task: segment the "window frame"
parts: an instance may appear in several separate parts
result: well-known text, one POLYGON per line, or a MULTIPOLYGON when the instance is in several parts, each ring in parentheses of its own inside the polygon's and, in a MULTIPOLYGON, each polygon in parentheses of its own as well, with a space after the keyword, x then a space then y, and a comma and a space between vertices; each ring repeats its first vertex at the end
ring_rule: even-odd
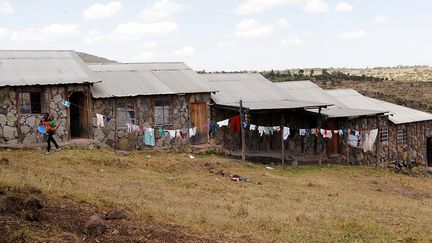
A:
POLYGON ((48 89, 42 88, 32 87, 30 88, 20 88, 16 90, 16 92, 17 110, 20 115, 35 115, 43 113, 49 113, 50 105, 50 93, 48 89), (29 112, 23 112, 22 103, 23 105, 23 99, 22 95, 24 95, 25 94, 29 95, 28 96, 29 102, 29 112), (34 110, 34 100, 35 102, 34 97, 32 100, 32 94, 38 94, 39 96, 39 111, 38 109, 36 113, 34 110))
POLYGON ((161 127, 172 126, 173 122, 173 114, 172 97, 160 97, 158 98, 154 98, 153 101, 153 114, 154 126, 157 127, 161 127), (158 124, 157 122, 156 115, 156 107, 162 107, 162 124, 158 124), (170 122, 166 123, 166 118, 167 118, 165 113, 166 109, 166 103, 169 102, 169 111, 168 113, 169 117, 169 121, 170 122), (162 106, 156 106, 156 102, 157 103, 160 102, 162 103, 162 106))
POLYGON ((397 145, 406 146, 408 145, 408 142, 407 129, 398 129, 397 132, 396 143, 397 145))
POLYGON ((382 127, 381 129, 380 127, 379 136, 379 141, 380 143, 384 143, 387 144, 389 140, 389 131, 388 127, 382 127))
POLYGON ((120 128, 127 128, 127 123, 129 123, 135 125, 137 120, 136 117, 136 106, 134 102, 118 102, 116 105, 115 109, 116 113, 117 127, 120 128), (125 115, 124 122, 123 122, 123 118, 120 118, 119 115, 119 109, 122 107, 120 106, 124 106, 124 111, 125 115), (128 116, 129 112, 133 112, 133 117, 128 116), (123 124, 121 123, 124 123, 124 127, 123 124))

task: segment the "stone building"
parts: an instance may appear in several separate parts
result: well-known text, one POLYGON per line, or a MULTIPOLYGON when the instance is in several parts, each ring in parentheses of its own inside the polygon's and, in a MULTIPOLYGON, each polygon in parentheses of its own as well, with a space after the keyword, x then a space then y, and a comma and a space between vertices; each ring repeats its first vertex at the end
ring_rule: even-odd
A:
MULTIPOLYGON (((280 126, 278 127, 288 126, 291 128, 300 128, 317 127, 321 121, 320 116, 307 111, 307 109, 322 109, 333 104, 328 102, 306 101, 300 100, 282 90, 258 73, 226 73, 222 74, 203 74, 219 92, 212 94, 212 121, 216 122, 231 118, 239 114, 239 101, 242 100, 244 109, 248 118, 248 123, 254 125, 267 127, 280 126)), ((245 128, 247 157, 250 159, 266 159, 280 161, 283 145, 285 152, 285 158, 288 160, 307 161, 314 161, 319 160, 321 155, 326 152, 325 141, 320 137, 311 137, 292 136, 286 141, 282 142, 281 133, 265 134, 261 136, 257 130, 252 130, 245 128)), ((215 143, 230 150, 233 155, 239 155, 241 147, 241 138, 240 134, 231 132, 229 127, 222 127, 218 129, 215 138, 215 143)))
POLYGON ((366 131, 374 129, 379 129, 379 135, 371 152, 365 152, 361 149, 352 147, 347 145, 347 136, 334 136, 331 140, 327 141, 327 155, 329 159, 335 160, 343 163, 352 164, 375 165, 385 167, 389 166, 393 163, 400 160, 412 162, 418 165, 427 166, 432 166, 432 114, 397 105, 368 97, 364 96, 353 90, 324 90, 313 83, 309 81, 295 81, 289 82, 276 83, 277 86, 298 99, 319 101, 331 103, 335 104, 320 111, 316 109, 308 109, 308 111, 316 114, 321 113, 323 127, 330 129, 349 128, 360 131, 366 131))
POLYGON ((36 132, 41 113, 48 112, 56 117, 60 123, 56 136, 59 141, 66 141, 73 137, 91 138, 91 112, 86 108, 91 107, 91 85, 101 80, 94 74, 73 51, 0 51, 0 144, 29 144, 39 141, 36 132), (63 105, 63 100, 69 100, 79 105, 82 109, 70 109, 63 105))
POLYGON ((88 65, 103 82, 95 84, 92 91, 93 97, 93 112, 113 119, 103 127, 98 127, 96 122, 95 115, 93 115, 93 134, 94 138, 113 147, 121 149, 139 148, 143 146, 143 133, 127 132, 127 123, 146 128, 161 128, 165 130, 179 130, 197 127, 197 134, 190 139, 179 137, 172 139, 168 135, 160 136, 156 133, 156 146, 177 146, 191 143, 195 144, 208 143, 208 134, 207 125, 210 120, 210 94, 216 90, 211 87, 205 79, 183 63, 135 63, 131 64, 88 65))

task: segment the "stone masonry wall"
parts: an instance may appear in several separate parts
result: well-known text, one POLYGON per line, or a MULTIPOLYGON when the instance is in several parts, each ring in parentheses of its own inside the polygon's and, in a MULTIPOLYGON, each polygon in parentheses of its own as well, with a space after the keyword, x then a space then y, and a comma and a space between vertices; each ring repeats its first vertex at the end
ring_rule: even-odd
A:
MULTIPOLYGON (((210 98, 210 94, 201 94, 182 95, 160 96, 140 96, 128 98, 93 99, 93 112, 115 118, 116 116, 115 103, 129 103, 135 105, 135 111, 136 125, 154 128, 154 101, 158 98, 171 98, 172 124, 168 126, 161 127, 166 130, 173 130, 186 128, 190 128, 189 103, 196 102, 205 102, 209 106, 210 98)), ((117 127, 116 133, 116 121, 114 120, 109 123, 103 128, 97 126, 95 114, 93 114, 93 135, 95 139, 112 147, 116 147, 123 150, 130 149, 135 149, 145 147, 143 143, 143 132, 133 133, 129 133, 126 128, 117 127)), ((185 139, 177 138, 172 140, 167 136, 159 137, 156 131, 156 147, 178 147, 186 145, 190 143, 190 139, 185 139)), ((207 117, 210 118, 210 109, 208 108, 207 117)))
MULTIPOLYGON (((17 94, 21 88, 8 87, 4 87, 0 89, 0 143, 9 144, 29 144, 41 142, 36 133, 40 118, 40 114, 35 114, 23 115, 19 114, 18 107, 17 94)), ((66 85, 62 86, 47 86, 42 88, 49 94, 49 113, 58 119, 59 126, 55 135, 56 140, 60 142, 69 140, 69 129, 67 126, 67 114, 68 108, 63 105, 62 101, 67 98, 65 93, 70 92, 79 91, 88 92, 90 88, 89 85, 66 85)))
MULTIPOLYGON (((287 157, 326 155, 326 145, 325 141, 322 137, 310 136, 307 137, 296 134, 297 135, 291 135, 285 142, 285 148, 287 157)), ((246 129, 246 144, 247 150, 252 152, 267 151, 280 152, 282 144, 281 139, 281 133, 275 133, 272 135, 266 135, 260 136, 257 130, 253 131, 246 129)), ((313 128, 317 126, 318 120, 316 116, 303 114, 294 112, 285 112, 285 126, 292 128, 313 128)), ((237 150, 241 150, 241 136, 237 133, 230 134, 229 126, 227 127, 218 128, 215 138, 215 143, 232 151, 237 150)), ((262 126, 281 126, 281 112, 269 112, 267 113, 250 113, 250 124, 262 126)), ((213 114, 212 121, 217 122, 238 115, 238 111, 232 111, 218 108, 214 108, 212 112, 213 114)))

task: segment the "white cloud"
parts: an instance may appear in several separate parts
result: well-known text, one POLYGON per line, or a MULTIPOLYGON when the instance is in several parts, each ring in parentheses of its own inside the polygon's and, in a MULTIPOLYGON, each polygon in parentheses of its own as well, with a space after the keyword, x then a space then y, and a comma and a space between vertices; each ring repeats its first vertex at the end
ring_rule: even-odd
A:
POLYGON ((304 9, 306 12, 313 13, 320 13, 329 11, 330 9, 329 5, 324 1, 322 0, 309 0, 304 7, 304 9))
POLYGON ((170 21, 164 21, 162 22, 150 23, 130 22, 119 24, 116 28, 112 34, 115 37, 121 39, 123 38, 126 39, 134 40, 146 37, 153 36, 163 36, 168 35, 174 32, 178 29, 178 25, 174 22, 170 21))
POLYGON ((280 42, 281 45, 300 46, 304 44, 304 41, 299 37, 293 37, 291 38, 285 39, 280 42))
POLYGON ((99 3, 93 5, 84 11, 82 15, 85 19, 94 20, 111 18, 117 15, 122 9, 122 4, 119 2, 115 1, 115 2, 108 3, 104 5, 99 3))
POLYGON ((148 42, 144 43, 140 46, 143 48, 153 48, 158 46, 158 43, 154 42, 148 42))
POLYGON ((335 8, 337 10, 335 11, 342 12, 351 12, 353 10, 353 6, 345 2, 341 2, 337 4, 335 8))
POLYGON ((218 42, 218 46, 222 48, 224 47, 228 47, 235 46, 236 43, 233 41, 224 41, 219 43, 218 42))
POLYGON ((392 17, 390 16, 382 15, 378 15, 380 16, 376 16, 374 21, 376 22, 374 23, 381 24, 386 24, 391 22, 392 21, 392 17))
POLYGON ((262 13, 273 8, 284 7, 294 6, 302 4, 305 0, 246 0, 242 3, 233 11, 235 14, 242 15, 260 14, 262 13))
POLYGON ((1 1, 3 2, 0 2, 0 13, 3 14, 12 14, 16 11, 14 11, 14 8, 9 2, 5 1, 1 1))
POLYGON ((140 16, 144 21, 154 22, 172 19, 175 14, 182 12, 188 9, 189 9, 189 7, 185 5, 168 0, 159 0, 150 5, 146 8, 141 11, 140 16))
POLYGON ((11 34, 11 41, 20 42, 45 42, 61 40, 66 40, 72 38, 77 37, 81 35, 78 25, 70 24, 52 24, 45 27, 39 28, 29 28, 17 31, 11 34))
MULTIPOLYGON (((157 36, 164 36, 169 35, 177 31, 178 27, 176 23, 171 21, 165 21, 163 22, 151 23, 129 22, 117 25, 114 31, 110 33, 104 34, 99 31, 95 30, 88 32, 84 38, 83 41, 84 44, 111 43, 115 42, 136 41, 140 41, 145 38, 157 36)), ((142 44, 142 48, 148 48, 157 46, 157 43, 153 42, 146 42, 142 44)))
POLYGON ((193 46, 186 46, 182 48, 174 51, 173 52, 172 54, 175 56, 193 56, 195 54, 196 50, 197 49, 193 46))
POLYGON ((154 60, 157 54, 154 52, 143 52, 138 55, 133 57, 132 56, 132 61, 135 62, 142 62, 154 60))
POLYGON ((99 31, 95 30, 88 32, 84 38, 83 41, 84 44, 93 44, 105 42, 107 40, 105 36, 99 31))
POLYGON ((274 23, 265 25, 254 19, 247 19, 240 22, 236 24, 234 36, 238 38, 250 39, 255 38, 259 38, 263 37, 268 36, 274 32, 276 30, 281 29, 285 29, 291 27, 290 23, 284 19, 280 19, 275 22, 274 23))
POLYGON ((358 31, 347 32, 343 32, 341 35, 342 38, 347 39, 361 39, 366 37, 367 35, 366 31, 362 30, 356 30, 358 31))
POLYGON ((1 27, 0 28, 0 39, 3 39, 7 37, 9 33, 9 30, 7 28, 1 27))

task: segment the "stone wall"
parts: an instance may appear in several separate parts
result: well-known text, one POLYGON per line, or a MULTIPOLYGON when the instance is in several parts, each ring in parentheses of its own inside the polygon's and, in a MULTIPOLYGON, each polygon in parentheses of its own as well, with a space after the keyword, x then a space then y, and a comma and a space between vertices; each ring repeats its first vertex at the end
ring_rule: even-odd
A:
MULTIPOLYGON (((25 90, 25 88, 17 87, 4 87, 0 89, 0 143, 11 144, 28 144, 41 142, 36 133, 40 118, 40 114, 35 114, 23 115, 19 114, 17 96, 20 90, 25 90)), ((55 138, 59 141, 67 141, 69 138, 68 115, 68 108, 63 105, 62 101, 67 98, 68 94, 76 91, 80 91, 89 93, 90 87, 89 85, 64 85, 60 86, 48 86, 42 87, 42 90, 48 93, 49 97, 49 113, 58 119, 59 125, 55 138)))
MULTIPOLYGON (((289 136, 284 145, 288 159, 293 159, 299 156, 309 156, 326 155, 326 141, 321 137, 311 136, 305 137, 297 134, 289 136)), ((247 150, 252 152, 267 151, 280 152, 282 144, 281 137, 281 133, 275 133, 272 135, 266 135, 260 136, 257 130, 253 131, 246 129, 246 144, 247 150)), ((322 122, 318 117, 311 114, 296 112, 284 112, 285 116, 285 126, 292 128, 311 128, 316 127, 322 122)), ((229 127, 218 128, 215 138, 215 143, 223 147, 232 151, 241 150, 241 136, 237 133, 230 133, 229 127)), ((281 126, 281 112, 276 112, 256 113, 252 112, 250 115, 250 124, 262 126, 281 126)), ((240 114, 234 110, 228 110, 215 107, 212 112, 213 114, 212 121, 217 122, 240 114)))
MULTIPOLYGON (((92 124, 93 128, 93 135, 95 139, 112 147, 116 147, 123 150, 130 149, 136 149, 144 147, 143 140, 143 132, 133 133, 129 133, 126 128, 116 126, 116 103, 125 103, 134 104, 135 108, 135 113, 136 125, 143 127, 148 127, 155 128, 154 119, 154 105, 155 99, 162 98, 171 98, 172 121, 171 125, 160 127, 165 130, 173 130, 186 128, 190 128, 189 103, 198 102, 206 102, 208 108, 207 113, 208 121, 210 118, 210 111, 209 107, 210 101, 210 93, 204 93, 200 94, 173 95, 163 96, 141 96, 126 98, 93 99, 93 110, 94 112, 92 124), (97 126, 95 113, 115 118, 103 128, 97 126)), ((186 145, 190 143, 190 139, 185 139, 179 138, 171 139, 167 136, 160 137, 156 134, 156 147, 178 147, 186 145)))

